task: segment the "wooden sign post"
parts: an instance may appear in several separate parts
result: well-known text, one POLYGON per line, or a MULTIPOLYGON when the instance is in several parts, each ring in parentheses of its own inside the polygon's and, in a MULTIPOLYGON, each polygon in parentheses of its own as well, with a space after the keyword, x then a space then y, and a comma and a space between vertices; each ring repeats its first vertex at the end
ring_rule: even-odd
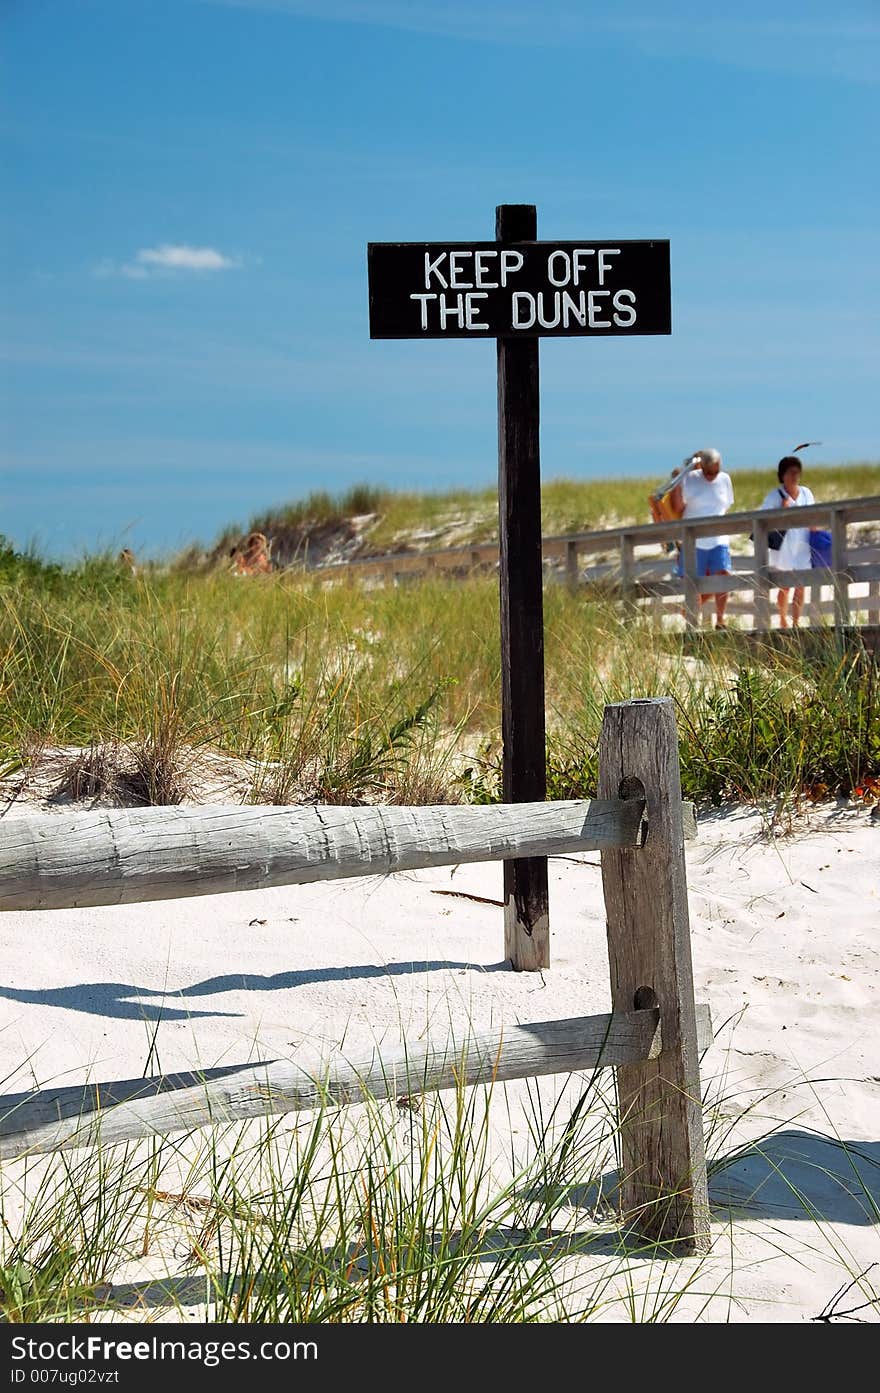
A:
MULTIPOLYGON (((508 803, 544 801, 546 793, 539 421, 539 337, 665 334, 672 332, 668 241, 538 242, 535 205, 500 205, 496 210, 496 241, 479 243, 371 243, 368 247, 370 338, 496 338, 497 362, 501 649, 502 671, 503 799, 508 803)), ((549 919, 546 857, 504 861, 505 950, 515 970, 534 970, 549 966, 549 919)))
MULTIPOLYGON (((498 469, 502 707, 502 790, 505 803, 544 801, 546 781, 542 542, 539 437, 539 339, 497 336, 498 469)), ((516 970, 536 970, 550 965, 548 869, 546 857, 511 860, 503 862, 505 954, 516 970)), ((534 241, 537 236, 536 209, 532 206, 503 205, 496 209, 496 236, 498 243, 534 241)))

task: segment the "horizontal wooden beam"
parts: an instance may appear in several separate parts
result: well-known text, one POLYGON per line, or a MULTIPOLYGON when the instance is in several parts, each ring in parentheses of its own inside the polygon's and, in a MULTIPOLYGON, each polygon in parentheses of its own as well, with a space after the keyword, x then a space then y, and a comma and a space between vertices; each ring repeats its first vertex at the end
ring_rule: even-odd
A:
MULTIPOLYGON (((276 1060, 189 1073, 40 1091, 0 1097, 0 1159, 77 1147, 118 1142, 307 1109, 413 1095, 436 1090, 628 1064, 656 1057, 662 1052, 658 1010, 648 1009, 549 1022, 507 1026, 502 1030, 383 1054, 378 1046, 356 1063, 339 1056, 306 1064, 276 1060)), ((697 1006, 699 1049, 706 1050, 713 1039, 709 1006, 697 1006)))
MULTIPOLYGON (((770 588, 800 586, 810 588, 833 585, 835 573, 850 582, 875 580, 874 570, 880 572, 880 567, 865 566, 859 569, 858 577, 850 569, 837 573, 824 568, 794 571, 770 570, 770 588)), ((695 582, 700 594, 733 593, 747 593, 757 588, 760 578, 753 573, 729 575, 715 575, 697 578, 695 582)), ((681 577, 667 580, 644 580, 635 582, 632 588, 635 598, 661 595, 680 596, 684 594, 685 582, 681 577)), ((857 607, 862 601, 857 597, 851 597, 852 606, 857 607)))
MULTIPOLYGON (((711 534, 713 522, 718 531, 718 517, 686 520, 682 519, 660 523, 650 522, 576 534, 567 534, 544 538, 545 544, 563 541, 575 542, 580 550, 588 551, 608 548, 621 541, 624 536, 632 538, 635 544, 648 544, 653 540, 677 540, 685 530, 698 536, 711 534)), ((833 512, 842 513, 847 523, 877 519, 880 515, 880 494, 859 499, 832 501, 805 506, 798 509, 798 526, 826 527, 833 512)), ((784 508, 758 509, 726 514, 724 518, 724 532, 749 533, 757 516, 769 523, 791 523, 791 514, 784 508)))
MULTIPOLYGON (((642 844, 646 834, 643 800, 632 799, 435 807, 241 806, 157 807, 25 815, 0 820, 0 910, 32 910, 121 904, 246 890, 519 857, 548 856, 642 844)), ((687 829, 696 836, 694 809, 689 805, 687 829)))

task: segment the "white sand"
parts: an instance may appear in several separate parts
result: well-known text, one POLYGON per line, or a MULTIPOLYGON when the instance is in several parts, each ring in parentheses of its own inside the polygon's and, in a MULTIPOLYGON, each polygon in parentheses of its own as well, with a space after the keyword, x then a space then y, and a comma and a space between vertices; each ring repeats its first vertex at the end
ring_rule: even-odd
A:
MULTIPOLYGON (((152 1036, 162 1071, 291 1056, 305 1043, 343 1041, 349 1057, 375 1038, 416 1040, 433 1029, 443 1039, 450 1019, 479 1028, 607 1011, 609 999, 598 854, 551 861, 552 968, 541 974, 515 974, 504 965, 502 910, 467 896, 501 898, 501 868, 497 864, 117 908, 5 914, 0 919, 4 968, 0 990, 0 1071, 5 1091, 86 1080, 135 1077, 144 1072, 152 1036)), ((706 817, 687 851, 696 996, 711 1005, 717 1038, 703 1061, 703 1078, 729 1094, 726 1112, 745 1114, 724 1151, 777 1125, 776 1136, 712 1180, 714 1251, 672 1319, 802 1321, 820 1314, 849 1277, 875 1265, 864 1281, 880 1291, 880 973, 880 826, 865 809, 823 811, 791 837, 769 841, 752 811, 706 817), (816 1132, 854 1144, 856 1156, 816 1137, 816 1132), (752 1115, 745 1112, 768 1091, 773 1093, 752 1115)), ((658 1264, 635 1259, 617 1287, 683 1289, 697 1267, 689 1258, 658 1264)), ((564 1216, 574 1233, 587 1231, 593 1219, 587 1207, 564 1216)), ((492 1116, 502 1142, 511 1117, 499 1099, 492 1116)), ((549 1099, 566 1081, 548 1078, 540 1086, 549 1099)), ((629 1319, 625 1307, 611 1305, 603 1319, 629 1319)), ((859 1318, 880 1320, 876 1301, 859 1318)), ((856 1290, 838 1309, 867 1299, 856 1290)), ((571 1263, 602 1264, 601 1253, 571 1263)))

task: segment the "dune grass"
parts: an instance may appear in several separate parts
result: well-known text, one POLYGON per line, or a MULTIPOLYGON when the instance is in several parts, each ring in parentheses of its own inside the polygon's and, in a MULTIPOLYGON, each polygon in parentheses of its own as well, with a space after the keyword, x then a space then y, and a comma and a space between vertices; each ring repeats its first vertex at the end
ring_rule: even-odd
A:
MULTIPOLYGON (((183 1319, 255 1323, 547 1322, 727 1320, 750 1264, 737 1253, 729 1199, 716 1199, 711 1252, 689 1258, 626 1227, 615 1205, 618 1132, 609 1070, 560 1080, 466 1088, 392 1102, 317 1109, 299 1117, 217 1128, 181 1137, 70 1151, 8 1163, 0 1205, 0 1319, 18 1323, 147 1318, 161 1310, 183 1319)), ((805 1250, 824 1268, 814 1318, 877 1318, 879 1290, 840 1232, 829 1228, 812 1182, 788 1182, 771 1144, 787 1125, 774 1111, 781 1095, 816 1101, 809 1079, 761 1094, 730 1087, 726 1064, 703 1087, 710 1185, 756 1160, 780 1182, 787 1217, 809 1226, 805 1250), (835 1307, 835 1290, 847 1298, 835 1307)), ((834 1156, 829 1179, 870 1224, 878 1222, 876 1164, 853 1150, 830 1129, 814 1132, 820 1156, 834 1156)), ((770 1264, 784 1247, 780 1220, 768 1216, 757 1264, 770 1264)), ((829 1168, 819 1159, 814 1173, 826 1195, 829 1168)))
MULTIPOLYGON (((497 582, 491 577, 372 589, 324 585, 294 572, 242 581, 225 573, 121 576, 105 560, 64 573, 29 571, 0 588, 0 767, 7 776, 27 768, 47 746, 94 750, 91 763, 77 765, 66 788, 100 795, 100 769, 125 762, 125 781, 149 802, 175 802, 194 795, 201 752, 249 762, 252 801, 488 801, 500 797, 500 651, 498 647, 497 582)), ((876 658, 822 630, 797 646, 740 645, 735 634, 695 649, 687 635, 653 629, 647 616, 550 584, 543 595, 549 797, 587 797, 595 793, 597 742, 605 703, 668 693, 676 701, 684 794, 700 802, 763 801, 791 805, 806 795, 873 797, 880 771, 880 683, 876 658)))
MULTIPOLYGON (((497 582, 489 577, 372 589, 321 586, 320 579, 291 572, 243 581, 224 573, 122 576, 105 560, 66 572, 28 570, 0 587, 0 771, 26 771, 48 746, 95 751, 84 768, 82 754, 65 790, 101 793, 101 770, 123 761, 126 782, 148 802, 174 802, 193 795, 201 753, 248 762, 251 800, 270 802, 442 802, 500 797, 500 663, 497 582)), ((880 773, 880 685, 876 659, 858 647, 845 648, 830 629, 797 646, 741 645, 735 633, 696 647, 688 636, 655 629, 646 616, 553 584, 544 591, 548 785, 551 798, 594 795, 598 738, 605 702, 668 693, 676 701, 684 795, 704 803, 733 799, 791 805, 807 795, 871 797, 880 773)))

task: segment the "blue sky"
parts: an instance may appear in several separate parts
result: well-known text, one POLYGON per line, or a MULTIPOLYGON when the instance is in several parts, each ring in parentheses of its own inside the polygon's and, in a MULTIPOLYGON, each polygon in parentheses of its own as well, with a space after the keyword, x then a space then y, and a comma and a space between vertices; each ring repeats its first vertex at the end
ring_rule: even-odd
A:
POLYGON ((497 460, 494 344, 369 340, 366 243, 492 238, 496 203, 535 202, 542 240, 669 239, 672 250, 672 337, 546 340, 541 347, 543 477, 662 476, 690 450, 714 443, 730 468, 768 466, 802 439, 823 441, 805 463, 879 458, 878 89, 880 14, 875 0, 738 3, 487 0, 0 0, 2 176, 2 533, 55 556, 124 544, 156 556, 319 488, 339 493, 355 482, 429 490, 493 485, 497 460))

